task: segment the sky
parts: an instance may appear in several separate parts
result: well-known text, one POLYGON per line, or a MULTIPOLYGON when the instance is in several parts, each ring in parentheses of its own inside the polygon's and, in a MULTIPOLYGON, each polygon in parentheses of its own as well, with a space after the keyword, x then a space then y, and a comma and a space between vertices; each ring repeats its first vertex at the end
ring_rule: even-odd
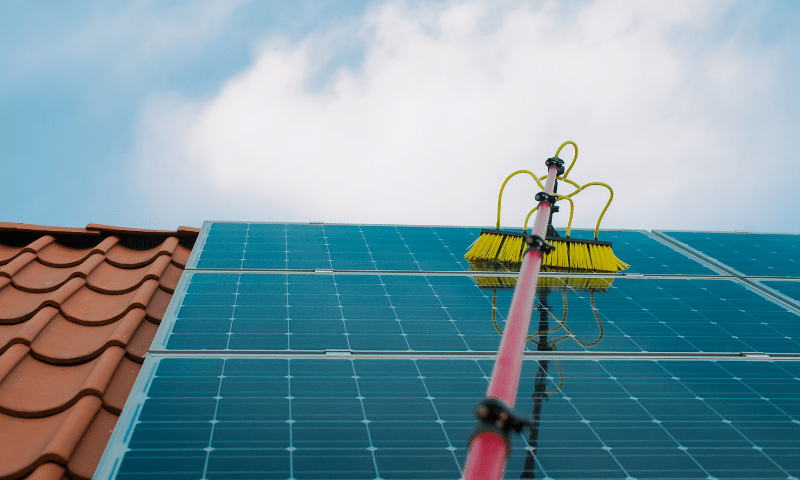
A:
MULTIPOLYGON (((457 225, 494 225, 498 191, 505 177, 520 168, 546 175, 544 163, 565 140, 576 141, 580 152, 569 178, 579 184, 606 182, 615 194, 600 227, 611 229, 664 229, 800 233, 800 2, 792 1, 366 1, 189 1, 39 3, 7 0, 0 8, 0 221, 79 227, 94 223, 156 229, 201 226, 204 220, 457 225)), ((502 225, 521 226, 539 190, 529 175, 511 179, 503 196, 502 225)), ((590 186, 575 196, 574 228, 593 228, 609 196, 604 186, 590 186)), ((565 227, 569 208, 565 204, 553 223, 565 227)), ((566 146, 560 157, 571 162, 574 150, 566 146)), ((572 192, 562 181, 559 193, 572 192)))

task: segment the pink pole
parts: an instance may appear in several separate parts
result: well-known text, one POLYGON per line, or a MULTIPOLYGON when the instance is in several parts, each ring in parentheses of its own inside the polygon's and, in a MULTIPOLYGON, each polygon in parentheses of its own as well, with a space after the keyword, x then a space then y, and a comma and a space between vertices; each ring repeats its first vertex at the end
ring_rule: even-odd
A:
MULTIPOLYGON (((539 251, 531 249, 525 253, 520 269, 519 277, 512 300, 509 314, 502 337, 487 391, 486 398, 498 398, 510 407, 514 406, 520 377, 523 356, 542 260, 542 255, 539 251)), ((477 435, 470 444, 463 476, 464 480, 503 480, 508 453, 505 441, 497 433, 486 431, 477 435)), ((545 239, 551 206, 546 202, 540 202, 532 233, 545 239)), ((548 171, 545 189, 548 194, 553 193, 558 169, 553 165, 548 171)))

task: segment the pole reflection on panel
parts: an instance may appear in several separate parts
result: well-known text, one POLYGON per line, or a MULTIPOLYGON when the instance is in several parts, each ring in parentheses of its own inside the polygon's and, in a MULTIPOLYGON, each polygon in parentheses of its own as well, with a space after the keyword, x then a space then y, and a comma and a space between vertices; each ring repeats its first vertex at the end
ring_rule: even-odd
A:
MULTIPOLYGON (((604 335, 603 325, 595 304, 595 292, 608 292, 614 279, 611 278, 596 278, 540 277, 534 311, 539 315, 537 331, 528 338, 536 347, 536 352, 552 352, 557 350, 557 344, 570 338, 586 350, 600 343, 604 335), (578 338, 567 324, 568 307, 567 302, 567 291, 590 293, 590 306, 598 328, 598 337, 591 341, 584 341, 578 338), (561 319, 554 315, 548 299, 554 289, 562 292, 563 313, 561 319), (556 325, 550 328, 550 318, 555 320, 556 325)), ((530 432, 527 440, 528 446, 522 471, 520 478, 535 478, 536 455, 539 437, 539 428, 544 400, 560 392, 564 382, 563 373, 559 362, 551 360, 538 360, 532 395, 533 405, 530 432), (553 367, 549 364, 554 362, 558 373, 558 384, 553 391, 547 389, 547 382, 550 377, 549 369, 553 367)), ((509 290, 514 288, 517 279, 513 277, 474 277, 479 287, 492 289, 492 323, 497 332, 502 335, 502 331, 497 320, 497 290, 509 290)))

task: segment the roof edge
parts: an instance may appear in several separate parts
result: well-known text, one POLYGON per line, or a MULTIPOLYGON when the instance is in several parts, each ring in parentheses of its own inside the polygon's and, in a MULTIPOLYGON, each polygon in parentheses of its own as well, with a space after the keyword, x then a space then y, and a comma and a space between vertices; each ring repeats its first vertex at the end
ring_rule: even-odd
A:
POLYGON ((46 234, 64 234, 77 235, 98 236, 102 233, 98 231, 91 231, 83 228, 75 227, 60 227, 46 226, 9 222, 0 222, 0 232, 20 232, 46 234))
POLYGON ((140 229, 114 226, 90 223, 86 227, 86 231, 109 234, 122 235, 159 235, 182 236, 196 236, 200 234, 200 229, 190 227, 182 226, 175 230, 160 230, 140 229))

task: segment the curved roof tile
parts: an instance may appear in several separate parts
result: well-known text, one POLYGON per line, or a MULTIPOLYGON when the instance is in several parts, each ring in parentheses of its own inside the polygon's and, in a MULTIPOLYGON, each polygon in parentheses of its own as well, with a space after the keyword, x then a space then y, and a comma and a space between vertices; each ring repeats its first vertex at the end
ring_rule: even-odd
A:
POLYGON ((16 324, 4 325, 0 324, 0 354, 14 344, 30 344, 48 324, 51 320, 59 311, 53 307, 46 307, 38 311, 29 321, 16 324))
POLYGON ((28 252, 36 253, 37 252, 45 247, 55 241, 55 238, 49 235, 44 235, 25 247, 9 246, 0 244, 0 265, 8 263, 21 253, 28 252))
POLYGON ((199 229, 184 227, 174 232, 136 230, 90 224, 86 229, 35 226, 0 222, 0 479, 74 480, 91 478, 133 385, 189 257, 199 229), (158 247, 143 251, 138 248, 161 243, 158 247))
POLYGON ((18 345, 20 351, 24 349, 28 351, 0 381, 0 412, 19 417, 41 417, 51 415, 65 410, 87 394, 101 397, 107 385, 124 355, 124 350, 119 347, 110 347, 97 358, 91 361, 76 366, 56 366, 41 362, 29 354, 29 347, 18 345))
POLYGON ((0 278, 0 323, 15 323, 33 317, 38 310, 48 305, 58 308, 69 298, 86 284, 82 278, 73 278, 53 292, 33 293, 23 291, 10 284, 3 285, 8 279, 0 278))
POLYGON ((139 326, 131 339, 128 343, 126 351, 128 357, 137 362, 142 363, 147 352, 157 331, 158 326, 148 320, 144 320, 139 326))
POLYGON ((140 308, 135 308, 123 316, 120 320, 106 325, 90 326, 73 323, 59 314, 52 317, 30 344, 34 356, 38 359, 55 364, 72 364, 85 361, 96 357, 107 348, 113 346, 125 347, 129 342, 145 317, 145 311, 140 308))
POLYGON ((104 451, 119 417, 101 408, 90 424, 66 466, 70 477, 82 480, 89 480, 91 479, 104 451))
POLYGON ((70 279, 77 277, 85 278, 91 272, 100 264, 104 261, 102 254, 96 253, 91 255, 80 264, 73 269, 51 267, 38 261, 32 261, 27 264, 13 277, 12 284, 18 289, 29 292, 46 292, 56 290, 70 279))
POLYGON ((62 466, 56 463, 46 462, 35 469, 31 474, 26 477, 26 480, 69 480, 69 478, 66 474, 66 469, 62 466))
POLYGON ((160 324, 167 309, 172 296, 172 294, 160 288, 158 288, 151 297, 146 309, 147 313, 147 318, 157 324, 160 324))
POLYGON ((106 253, 106 261, 115 266, 123 268, 134 268, 144 266, 150 264, 158 255, 172 255, 179 243, 178 237, 168 237, 160 246, 147 250, 134 250, 121 245, 116 245, 106 253))
POLYGON ((108 411, 117 415, 121 413, 128 396, 128 392, 130 392, 141 368, 141 364, 131 360, 124 356, 114 373, 102 398, 104 406, 108 411))
POLYGON ((144 281, 141 286, 131 292, 117 295, 108 295, 97 292, 85 286, 68 298, 61 306, 61 312, 68 319, 76 323, 87 325, 101 325, 110 323, 121 318, 128 312, 134 308, 146 308, 152 296, 158 288, 158 281, 153 279, 144 281))
POLYGON ((159 280, 164 271, 170 263, 170 257, 166 255, 159 255, 153 262, 148 265, 137 268, 119 268, 107 262, 100 263, 87 277, 87 283, 90 288, 98 292, 106 294, 117 294, 130 292, 138 287, 147 279, 152 279, 159 280))
POLYGON ((192 250, 181 245, 178 245, 174 252, 172 256, 172 262, 176 265, 180 267, 181 269, 185 269, 189 259, 192 250))
POLYGON ((45 462, 49 461, 66 464, 89 425, 101 407, 100 398, 90 395, 80 399, 75 405, 60 413, 40 418, 21 418, 0 413, 0 443, 3 447, 0 451, 0 479, 18 478, 32 471, 45 462))
POLYGON ((162 289, 171 294, 174 293, 181 275, 183 273, 183 269, 175 265, 175 263, 171 262, 162 273, 159 284, 162 289))
POLYGON ((95 248, 80 249, 74 248, 58 243, 51 243, 37 252, 37 256, 40 262, 53 267, 71 267, 80 264, 91 255, 96 253, 105 254, 118 243, 119 239, 116 237, 109 237, 101 241, 95 248))

